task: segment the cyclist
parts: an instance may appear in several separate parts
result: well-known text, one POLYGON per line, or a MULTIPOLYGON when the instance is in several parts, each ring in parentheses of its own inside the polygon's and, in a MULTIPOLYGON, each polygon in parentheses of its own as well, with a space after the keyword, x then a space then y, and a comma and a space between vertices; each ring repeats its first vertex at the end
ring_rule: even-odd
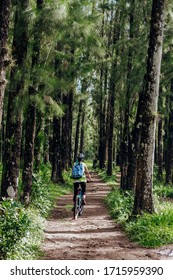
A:
POLYGON ((74 181, 74 192, 73 201, 74 203, 76 198, 77 192, 79 185, 81 185, 82 191, 82 195, 84 196, 82 196, 84 204, 86 204, 86 199, 85 201, 86 195, 86 185, 87 179, 88 177, 90 182, 91 180, 91 176, 88 169, 87 165, 83 162, 84 158, 84 157, 83 153, 81 153, 77 156, 78 164, 82 164, 83 166, 84 173, 83 173, 82 177, 77 179, 73 179, 74 181))

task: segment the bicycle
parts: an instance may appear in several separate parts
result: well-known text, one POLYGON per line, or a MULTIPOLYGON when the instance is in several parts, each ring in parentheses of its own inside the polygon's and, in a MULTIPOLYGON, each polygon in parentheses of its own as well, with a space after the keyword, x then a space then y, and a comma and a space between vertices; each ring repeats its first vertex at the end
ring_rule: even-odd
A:
POLYGON ((78 216, 82 215, 84 208, 84 204, 82 196, 82 188, 79 186, 77 190, 77 194, 75 199, 74 210, 74 219, 77 219, 78 217, 78 216))

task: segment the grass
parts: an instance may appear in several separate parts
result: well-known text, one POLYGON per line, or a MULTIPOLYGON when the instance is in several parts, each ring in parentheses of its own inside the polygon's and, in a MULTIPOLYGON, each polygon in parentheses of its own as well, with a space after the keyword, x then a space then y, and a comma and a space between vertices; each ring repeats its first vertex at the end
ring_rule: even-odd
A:
POLYGON ((172 243, 173 243, 173 210, 172 205, 168 204, 166 204, 162 210, 155 213, 151 215, 151 214, 144 213, 142 216, 138 217, 137 218, 136 220, 128 222, 125 226, 125 230, 130 238, 131 238, 131 240, 135 241, 139 244, 146 247, 156 247, 167 244, 172 243))
POLYGON ((119 167, 115 167, 117 168, 113 169, 113 173, 112 176, 109 176, 107 175, 105 170, 98 170, 98 175, 101 177, 103 181, 111 185, 115 185, 116 177, 118 171, 119 173, 119 167))
POLYGON ((8 250, 5 259, 10 260, 24 260, 39 259, 42 255, 40 248, 44 238, 44 224, 45 220, 36 209, 28 208, 26 211, 27 215, 31 222, 29 227, 27 227, 27 229, 26 233, 22 238, 18 239, 14 247, 10 250, 8 250))
POLYGON ((129 191, 124 192, 119 189, 115 186, 112 191, 108 195, 105 201, 111 215, 114 220, 122 225, 124 230, 130 239, 130 240, 134 241, 140 245, 149 248, 154 247, 158 247, 167 244, 173 243, 173 204, 172 200, 173 188, 169 186, 164 186, 163 184, 155 183, 154 190, 155 213, 151 214, 145 213, 134 218, 131 215, 133 207, 134 200, 134 196, 133 192, 129 191), (169 198, 169 201, 165 200, 165 198, 169 198))

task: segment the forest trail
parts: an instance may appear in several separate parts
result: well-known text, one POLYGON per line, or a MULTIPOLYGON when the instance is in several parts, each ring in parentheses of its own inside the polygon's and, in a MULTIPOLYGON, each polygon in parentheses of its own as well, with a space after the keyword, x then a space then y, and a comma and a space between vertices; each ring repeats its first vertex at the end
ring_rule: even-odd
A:
POLYGON ((164 246, 158 249, 149 249, 143 248, 134 243, 129 241, 129 240, 121 229, 121 226, 117 224, 112 220, 104 203, 103 199, 111 189, 111 187, 102 182, 98 177, 97 174, 93 174, 92 177, 93 182, 87 183, 87 204, 84 210, 83 215, 76 220, 73 219, 72 204, 72 194, 66 195, 58 199, 55 207, 52 211, 50 218, 46 221, 45 230, 45 240, 43 244, 42 249, 44 256, 42 259, 47 260, 108 260, 112 259, 119 260, 150 260, 173 259, 173 246, 164 246))

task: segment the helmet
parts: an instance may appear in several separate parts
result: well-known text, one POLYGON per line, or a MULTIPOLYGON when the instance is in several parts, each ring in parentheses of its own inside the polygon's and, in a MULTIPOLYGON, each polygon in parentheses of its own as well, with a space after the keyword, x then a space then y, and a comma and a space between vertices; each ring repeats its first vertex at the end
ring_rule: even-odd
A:
POLYGON ((80 161, 84 158, 84 154, 83 153, 79 153, 81 154, 78 154, 77 159, 78 157, 78 161, 80 161))

